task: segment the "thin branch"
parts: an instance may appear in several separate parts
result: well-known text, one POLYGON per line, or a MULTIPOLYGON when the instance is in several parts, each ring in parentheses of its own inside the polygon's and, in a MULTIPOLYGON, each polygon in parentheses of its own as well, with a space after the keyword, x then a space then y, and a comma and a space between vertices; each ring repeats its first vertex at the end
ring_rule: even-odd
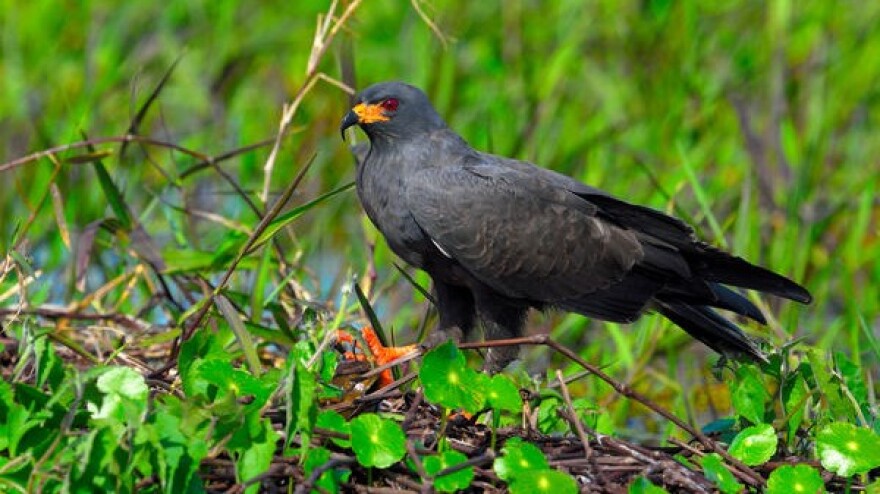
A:
MULTIPOLYGON (((296 93, 291 103, 284 105, 282 116, 279 123, 279 130, 269 155, 263 168, 264 172, 264 180, 262 192, 260 196, 263 203, 267 203, 273 170, 280 150, 282 140, 297 111, 301 102, 310 91, 318 80, 329 80, 329 77, 320 77, 317 68, 326 51, 341 28, 355 12, 363 0, 353 0, 337 19, 333 15, 338 4, 338 0, 334 0, 325 15, 319 17, 312 48, 307 65, 305 81, 296 93)), ((341 83, 337 82, 332 83, 338 87, 341 83)))
POLYGON ((435 478, 450 474, 473 466, 478 466, 490 463, 495 459, 495 454, 493 450, 489 449, 485 453, 479 456, 471 458, 466 461, 446 468, 438 472, 433 476, 435 478))
POLYGON ((408 439, 406 443, 407 454, 411 459, 417 473, 422 480, 421 491, 422 494, 428 494, 433 492, 433 477, 428 474, 425 469, 420 457, 416 451, 414 444, 408 439))
POLYGON ((144 136, 127 134, 126 135, 95 138, 54 147, 47 149, 1 164, 0 165, 0 173, 7 171, 37 160, 61 153, 76 149, 87 148, 91 146, 110 143, 119 143, 138 142, 160 146, 169 148, 198 159, 207 161, 209 157, 196 151, 188 149, 174 143, 144 136))
POLYGON ((448 38, 421 8, 421 0, 411 0, 411 4, 413 8, 422 20, 440 41, 445 50, 448 46, 448 38))
MULTIPOLYGON (((314 155, 302 168, 294 180, 282 194, 267 214, 263 217, 258 225, 232 261, 218 284, 213 289, 208 299, 204 302, 181 334, 180 341, 186 341, 201 324, 203 320, 213 305, 214 298, 227 285, 243 258, 284 207, 305 176, 314 161, 314 155)), ((162 375, 174 366, 180 350, 180 345, 175 345, 168 361, 163 367, 155 372, 151 377, 155 378, 162 375)))
POLYGON ((560 385, 564 400, 568 409, 570 417, 570 421, 575 428, 584 450, 584 455, 586 460, 590 460, 592 454, 592 450, 580 419, 574 409, 568 388, 565 383, 563 375, 561 371, 557 369, 556 371, 557 379, 560 385))
POLYGON ((145 323, 138 323, 127 315, 118 313, 85 313, 74 311, 41 307, 42 308, 24 309, 0 309, 0 317, 5 316, 31 315, 53 319, 63 319, 93 321, 110 321, 132 330, 140 331, 144 328, 140 325, 149 326, 145 323))
POLYGON ((295 494, 305 494, 310 492, 315 486, 315 484, 322 474, 327 471, 338 467, 345 466, 356 465, 357 461, 353 458, 340 455, 329 460, 325 463, 314 469, 306 480, 306 481, 296 487, 295 494))

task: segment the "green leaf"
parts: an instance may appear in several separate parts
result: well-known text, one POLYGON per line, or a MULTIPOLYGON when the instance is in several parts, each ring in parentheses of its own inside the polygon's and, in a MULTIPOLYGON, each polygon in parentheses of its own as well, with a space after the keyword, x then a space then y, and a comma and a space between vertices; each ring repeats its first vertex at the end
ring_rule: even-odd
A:
POLYGON ((272 375, 267 374, 265 379, 258 378, 243 370, 234 368, 228 360, 212 358, 197 360, 191 367, 183 384, 188 396, 205 398, 212 403, 227 402, 235 402, 232 407, 253 410, 261 409, 268 400, 274 390, 276 384, 272 375), (246 398, 247 403, 241 404, 239 398, 246 398))
POLYGON ((576 494, 578 490, 577 482, 571 476, 559 471, 551 469, 544 469, 540 470, 530 470, 516 476, 515 480, 510 485, 510 494, 552 493, 557 494, 576 494))
POLYGON ((600 434, 612 435, 616 432, 614 421, 610 414, 605 410, 601 409, 591 400, 584 398, 578 398, 572 401, 573 408, 580 419, 591 429, 600 434))
POLYGON ((9 457, 17 456, 19 443, 31 428, 38 426, 41 421, 35 420, 30 420, 30 414, 24 406, 10 401, 6 403, 0 403, 0 409, 3 413, 0 419, 0 451, 8 450, 9 457))
POLYGON ((337 195, 350 189, 355 185, 353 181, 329 192, 325 193, 305 204, 295 207, 288 211, 279 215, 269 223, 265 229, 254 242, 250 249, 251 252, 272 238, 276 233, 308 211, 319 204, 337 195))
POLYGON ((71 492, 115 492, 120 490, 117 480, 121 480, 109 466, 115 466, 114 455, 120 445, 117 435, 108 427, 98 427, 90 430, 78 443, 74 452, 76 459, 72 464, 68 479, 71 492))
POLYGON ((508 440, 502 449, 502 456, 495 459, 493 464, 493 468, 498 477, 506 481, 511 482, 519 475, 527 471, 548 469, 549 465, 542 451, 532 444, 524 441, 521 438, 515 437, 508 440))
POLYGON ((865 416, 870 416, 871 412, 871 406, 868 397, 868 392, 863 373, 863 369, 854 363, 842 353, 837 352, 834 359, 840 375, 843 379, 843 383, 856 403, 848 400, 850 405, 858 408, 858 412, 865 416))
POLYGON ((825 352, 817 349, 810 349, 806 353, 814 379, 823 396, 827 401, 833 417, 850 419, 851 420, 855 418, 852 413, 852 405, 842 395, 840 391, 840 385, 828 368, 828 364, 829 360, 825 352))
POLYGON ((330 383, 335 375, 336 367, 337 369, 340 354, 335 351, 324 351, 321 355, 320 363, 321 363, 319 372, 320 374, 321 381, 325 383, 330 383))
POLYGON ((496 374, 491 378, 486 389, 486 396, 488 403, 491 408, 516 412, 520 411, 523 405, 519 390, 510 378, 502 374, 496 374))
POLYGON ((309 445, 313 428, 316 422, 318 410, 317 395, 318 383, 315 374, 308 369, 302 361, 303 350, 295 346, 289 359, 291 362, 288 380, 287 439, 287 447, 298 432, 301 436, 301 444, 309 445))
POLYGON ((149 390, 142 375, 128 367, 112 367, 99 376, 96 383, 97 389, 104 394, 100 406, 93 403, 87 404, 93 419, 106 422, 120 434, 122 429, 140 424, 146 411, 149 390))
POLYGON ((792 443, 795 439, 798 431, 803 421, 806 410, 810 403, 809 395, 809 391, 803 376, 803 368, 799 367, 784 383, 782 389, 782 401, 784 412, 787 417, 786 424, 787 428, 786 443, 792 443))
POLYGON ((267 287, 269 283, 271 274, 273 249, 264 249, 260 259, 250 299, 251 315, 251 322, 258 323, 261 321, 263 312, 266 308, 265 298, 267 294, 267 287))
POLYGON ((382 418, 370 412, 357 417, 351 421, 351 442, 358 461, 364 466, 375 466, 381 468, 386 468, 402 459, 406 452, 405 442, 406 438, 400 426, 392 420, 382 418))
POLYGON ((92 163, 98 178, 98 182, 116 217, 122 225, 124 230, 129 230, 133 223, 129 209, 123 198, 123 195, 116 185, 113 181, 108 171, 99 158, 96 158, 92 163))
POLYGON ((717 453, 711 453, 704 456, 701 460, 701 464, 703 468, 706 478, 712 482, 725 494, 734 494, 743 491, 744 487, 737 481, 735 477, 724 465, 721 456, 717 453))
POLYGON ((645 477, 641 476, 635 479, 628 487, 628 494, 668 494, 668 491, 661 487, 657 486, 645 477))
MULTIPOLYGON (((181 345, 179 360, 179 370, 182 382, 186 385, 190 378, 189 373, 193 366, 200 361, 213 358, 220 359, 230 359, 229 353, 220 338, 208 331, 195 331, 192 336, 181 345)), ((209 298, 203 298, 193 306, 201 306, 209 298)))
POLYGON ((825 493, 824 482, 817 470, 808 465, 800 464, 802 465, 786 465, 779 467, 772 471, 768 479, 766 494, 789 494, 793 493, 814 494, 825 493))
POLYGON ((705 434, 726 434, 735 430, 736 420, 729 417, 716 419, 702 427, 702 432, 705 434))
MULTIPOLYGON (((445 492, 453 492, 467 488, 474 478, 474 470, 472 465, 455 472, 434 478, 434 486, 438 491, 445 492)), ((432 476, 443 470, 467 461, 467 456, 454 450, 448 450, 439 455, 424 457, 422 460, 426 473, 432 476)))
POLYGON ((560 408, 565 406, 562 399, 554 396, 550 396, 543 399, 538 410, 537 424, 539 429, 542 433, 549 434, 570 431, 570 424, 557 413, 560 408))
POLYGON ((734 457, 741 461, 746 465, 753 466, 762 464, 768 461, 775 454, 778 442, 778 438, 775 431, 771 425, 767 424, 759 424, 759 425, 748 427, 744 429, 735 437, 730 446, 729 453, 734 457))
MULTIPOLYGON (((270 418, 265 418, 259 422, 262 427, 258 427, 256 433, 249 434, 248 446, 244 448, 236 462, 236 473, 240 481, 246 481, 266 472, 271 464, 279 437, 278 433, 274 430, 270 418)), ((260 482, 250 484, 244 492, 255 494, 260 490, 260 482)))
MULTIPOLYGON (((315 485, 321 488, 328 492, 337 493, 340 491, 340 485, 348 480, 351 474, 350 470, 346 468, 337 468, 324 471, 319 477, 315 485)), ((311 474, 315 469, 325 464, 331 460, 331 453, 328 449, 321 447, 315 447, 308 451, 304 464, 304 469, 307 476, 311 474)))
POLYGON ((155 437, 148 440, 154 441, 154 448, 158 457, 159 468, 158 473, 166 492, 189 492, 191 485, 202 485, 197 475, 201 460, 208 454, 209 448, 204 439, 209 422, 208 420, 199 421, 198 414, 187 408, 192 405, 183 403, 174 397, 166 396, 161 401, 157 401, 156 410, 149 425, 155 437))
MULTIPOLYGON (((319 414, 315 425, 320 428, 346 435, 350 435, 351 431, 350 425, 341 414, 333 410, 326 409, 319 414)), ((329 439, 335 444, 344 448, 351 448, 351 441, 349 440, 333 437, 329 439)))
POLYGON ((229 300, 223 294, 219 294, 214 297, 215 305, 226 321, 238 341, 251 374, 258 377, 262 372, 262 365, 253 339, 250 333, 245 327, 244 322, 229 300))
POLYGON ((764 422, 765 404, 769 396, 760 377, 760 371, 754 365, 743 365, 736 369, 736 378, 732 386, 731 397, 734 408, 738 414, 753 424, 759 424, 764 422))
POLYGON ((464 356, 450 340, 428 352, 424 357, 419 374, 424 390, 425 397, 428 401, 449 408, 459 408, 474 413, 483 408, 485 397, 485 392, 479 384, 479 379, 476 372, 467 367, 464 356))
POLYGON ((47 337, 38 337, 34 342, 33 348, 36 372, 36 379, 38 387, 46 387, 51 390, 56 390, 61 383, 64 376, 63 363, 56 353, 51 340, 47 337))
POLYGON ((880 466, 880 436, 871 429, 860 427, 844 422, 835 422, 824 427, 816 435, 816 442, 817 454, 823 467, 843 477, 849 477, 856 474, 862 474, 880 466))

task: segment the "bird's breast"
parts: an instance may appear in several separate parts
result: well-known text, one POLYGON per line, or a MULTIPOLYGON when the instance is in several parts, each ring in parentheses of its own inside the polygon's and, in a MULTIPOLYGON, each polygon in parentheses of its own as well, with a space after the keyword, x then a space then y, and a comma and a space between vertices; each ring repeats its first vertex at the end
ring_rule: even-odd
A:
POLYGON ((424 233, 412 217, 405 201, 405 185, 399 169, 395 170, 382 160, 367 160, 359 171, 357 179, 357 193, 364 209, 371 221, 383 235, 393 251, 411 265, 418 267, 425 267, 425 257, 431 249, 430 239, 424 233))

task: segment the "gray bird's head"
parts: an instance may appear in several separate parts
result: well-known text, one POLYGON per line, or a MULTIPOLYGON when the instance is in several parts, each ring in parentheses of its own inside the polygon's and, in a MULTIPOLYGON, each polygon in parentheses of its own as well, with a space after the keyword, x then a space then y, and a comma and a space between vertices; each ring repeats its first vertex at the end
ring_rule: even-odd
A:
POLYGON ((406 138, 437 129, 445 128, 446 124, 433 107, 424 92, 417 87, 400 82, 386 82, 373 85, 360 92, 355 99, 356 104, 344 117, 340 126, 340 131, 344 140, 346 129, 357 124, 366 132, 371 141, 406 138))

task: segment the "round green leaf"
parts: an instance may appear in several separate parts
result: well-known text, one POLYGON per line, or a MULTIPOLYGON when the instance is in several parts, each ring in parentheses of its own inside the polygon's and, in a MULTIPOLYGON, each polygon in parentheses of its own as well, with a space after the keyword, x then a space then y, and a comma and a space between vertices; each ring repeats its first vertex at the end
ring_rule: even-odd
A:
MULTIPOLYGON (((318 427, 342 434, 350 435, 351 430, 350 426, 343 416, 334 410, 327 409, 322 411, 318 416, 315 425, 318 427)), ((351 441, 349 440, 334 437, 330 437, 331 441, 340 447, 347 448, 351 447, 351 441)))
POLYGON ((406 452, 405 444, 406 438, 400 426, 394 421, 381 418, 374 414, 364 414, 350 421, 352 447, 360 464, 364 466, 375 466, 384 469, 402 459, 406 452))
POLYGON ((492 467, 500 479, 510 482, 519 475, 527 471, 547 469, 548 465, 547 461, 542 451, 532 444, 524 441, 520 438, 512 438, 506 442, 502 450, 503 456, 495 459, 492 467))
POLYGON ((510 484, 510 494, 552 493, 557 494, 575 494, 579 491, 577 483, 571 476, 556 470, 550 469, 543 469, 539 470, 531 470, 518 475, 515 480, 510 484))
POLYGON ((836 422, 826 426, 817 433, 816 438, 817 455, 823 467, 844 477, 849 477, 856 474, 861 474, 880 466, 880 436, 871 429, 856 426, 852 424, 841 422, 836 422))
MULTIPOLYGON (((474 478, 474 468, 470 466, 455 472, 435 478, 434 483, 435 489, 442 492, 453 492, 467 488, 474 478)), ((444 469, 454 466, 467 461, 467 457, 462 453, 452 450, 448 450, 440 455, 424 457, 422 460, 425 471, 432 476, 444 469)))
POLYGON ((491 378, 491 380, 488 385, 486 395, 489 406, 495 409, 517 412, 521 410, 523 405, 519 390, 509 377, 501 374, 497 374, 491 378))
POLYGON ((482 409, 485 401, 485 392, 478 374, 466 366, 465 358, 450 340, 430 351, 424 356, 419 376, 423 386, 425 398, 430 402, 449 408, 458 408, 474 413, 482 409))
POLYGON ((775 469, 769 476, 767 486, 766 494, 816 494, 825 492, 824 483, 818 471, 808 465, 786 465, 775 469))
POLYGON ((778 442, 776 433, 772 426, 768 424, 759 424, 759 425, 748 427, 744 429, 735 437, 730 446, 729 451, 731 455, 749 466, 759 465, 765 463, 775 454, 778 442))

